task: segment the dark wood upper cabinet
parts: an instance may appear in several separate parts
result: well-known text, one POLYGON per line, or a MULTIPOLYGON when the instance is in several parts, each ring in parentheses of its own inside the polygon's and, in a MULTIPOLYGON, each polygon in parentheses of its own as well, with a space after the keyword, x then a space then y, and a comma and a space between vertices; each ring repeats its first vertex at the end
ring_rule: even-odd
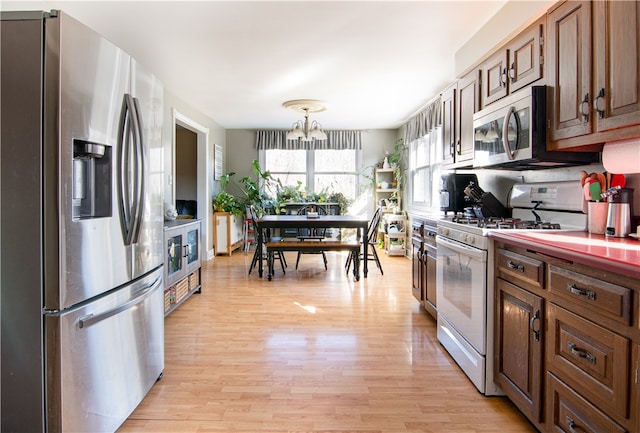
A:
POLYGON ((498 52, 486 60, 481 66, 482 80, 482 102, 483 108, 508 94, 507 83, 507 76, 508 54, 506 49, 498 52))
POLYGON ((569 149, 632 137, 640 135, 640 1, 566 1, 550 11, 547 16, 548 32, 547 59, 549 130, 549 149, 569 149))
POLYGON ((604 131, 640 123, 640 1, 598 1, 593 3, 595 88, 593 94, 593 106, 597 131, 604 131))
POLYGON ((543 77, 543 65, 544 57, 543 53, 544 29, 543 19, 529 27, 515 38, 507 47, 509 58, 508 77, 509 91, 514 92, 538 80, 543 77))
POLYGON ((457 82, 454 82, 441 93, 442 123, 443 137, 442 144, 443 148, 442 153, 443 157, 442 162, 445 165, 453 164, 455 161, 456 127, 455 117, 457 86, 457 82))
POLYGON ((481 83, 482 95, 481 102, 483 108, 501 98, 526 86, 542 78, 544 69, 543 64, 544 28, 545 16, 530 26, 481 64, 481 83))
POLYGON ((441 95, 443 139, 443 164, 448 168, 460 168, 471 167, 473 161, 474 141, 473 116, 479 109, 480 92, 479 87, 479 71, 476 69, 461 78, 446 88, 441 95))
POLYGON ((479 72, 475 70, 458 80, 458 101, 457 120, 458 124, 457 131, 457 137, 455 153, 456 163, 466 163, 471 164, 473 159, 474 145, 474 139, 473 116, 479 109, 479 102, 480 98, 479 91, 479 72))
POLYGON ((590 134, 592 126, 590 108, 592 102, 591 83, 591 2, 585 1, 571 1, 563 4, 549 13, 547 21, 548 29, 547 58, 550 94, 548 100, 548 113, 550 117, 550 139, 555 140, 582 135, 590 134))

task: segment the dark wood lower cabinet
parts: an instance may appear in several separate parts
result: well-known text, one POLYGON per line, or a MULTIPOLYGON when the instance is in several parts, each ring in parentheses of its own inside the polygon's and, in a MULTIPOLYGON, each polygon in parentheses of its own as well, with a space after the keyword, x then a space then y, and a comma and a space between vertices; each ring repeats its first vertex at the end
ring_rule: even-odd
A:
POLYGON ((496 282, 495 365, 495 382, 536 427, 542 428, 542 389, 544 331, 543 326, 544 320, 543 299, 498 277, 496 282))
POLYGON ((640 432, 640 386, 638 377, 640 368, 640 280, 591 266, 585 266, 498 241, 495 250, 495 311, 494 370, 496 383, 540 432, 597 433, 640 432))

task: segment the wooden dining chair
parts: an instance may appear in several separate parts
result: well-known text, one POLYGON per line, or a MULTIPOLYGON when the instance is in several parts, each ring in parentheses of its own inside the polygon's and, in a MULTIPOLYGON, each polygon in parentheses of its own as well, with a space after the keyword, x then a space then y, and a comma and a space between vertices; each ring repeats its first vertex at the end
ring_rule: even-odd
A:
POLYGON ((348 255, 345 267, 347 274, 348 274, 351 264, 354 263, 354 254, 359 254, 360 260, 371 260, 375 262, 382 275, 384 275, 376 248, 378 231, 378 227, 381 219, 381 208, 378 207, 369 223, 367 231, 368 243, 368 250, 367 257, 364 257, 364 249, 362 246, 358 252, 354 252, 348 255))
MULTIPOLYGON (((259 261, 257 260, 264 260, 268 267, 268 256, 265 249, 263 244, 262 248, 256 247, 248 273, 250 275, 253 269, 259 261)), ((257 212, 253 206, 248 206, 251 223, 253 227, 254 236, 259 236, 259 229, 257 223, 258 215, 257 217, 257 212)), ((286 273, 285 269, 286 265, 286 261, 284 257, 284 252, 275 250, 274 254, 274 258, 278 258, 279 262, 280 262, 283 273, 286 273)))
MULTIPOLYGON (((326 236, 326 228, 299 228, 297 236, 298 240, 302 242, 321 242, 326 236)), ((298 269, 299 262, 302 254, 321 254, 323 259, 325 270, 328 269, 325 251, 298 251, 295 269, 298 269)), ((302 206, 297 212, 298 215, 306 215, 309 211, 309 206, 302 206)), ((322 206, 315 206, 319 216, 320 215, 326 215, 326 209, 322 206)))

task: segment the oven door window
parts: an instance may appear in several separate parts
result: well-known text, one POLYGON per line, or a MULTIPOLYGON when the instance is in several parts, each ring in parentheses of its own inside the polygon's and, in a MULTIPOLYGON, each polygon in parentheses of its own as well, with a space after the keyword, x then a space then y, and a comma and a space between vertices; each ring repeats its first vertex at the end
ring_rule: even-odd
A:
POLYGON ((486 306, 487 251, 471 247, 449 239, 437 236, 437 284, 438 313, 442 315, 481 355, 486 353, 485 331, 486 327, 486 306))

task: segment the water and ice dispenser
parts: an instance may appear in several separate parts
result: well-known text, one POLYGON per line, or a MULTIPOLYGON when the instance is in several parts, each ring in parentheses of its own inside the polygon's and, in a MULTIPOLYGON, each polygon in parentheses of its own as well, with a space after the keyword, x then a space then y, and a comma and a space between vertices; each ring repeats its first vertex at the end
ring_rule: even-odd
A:
POLYGON ((77 139, 73 140, 73 188, 72 197, 73 219, 81 219, 107 217, 112 216, 112 185, 111 178, 113 159, 111 146, 77 139))

